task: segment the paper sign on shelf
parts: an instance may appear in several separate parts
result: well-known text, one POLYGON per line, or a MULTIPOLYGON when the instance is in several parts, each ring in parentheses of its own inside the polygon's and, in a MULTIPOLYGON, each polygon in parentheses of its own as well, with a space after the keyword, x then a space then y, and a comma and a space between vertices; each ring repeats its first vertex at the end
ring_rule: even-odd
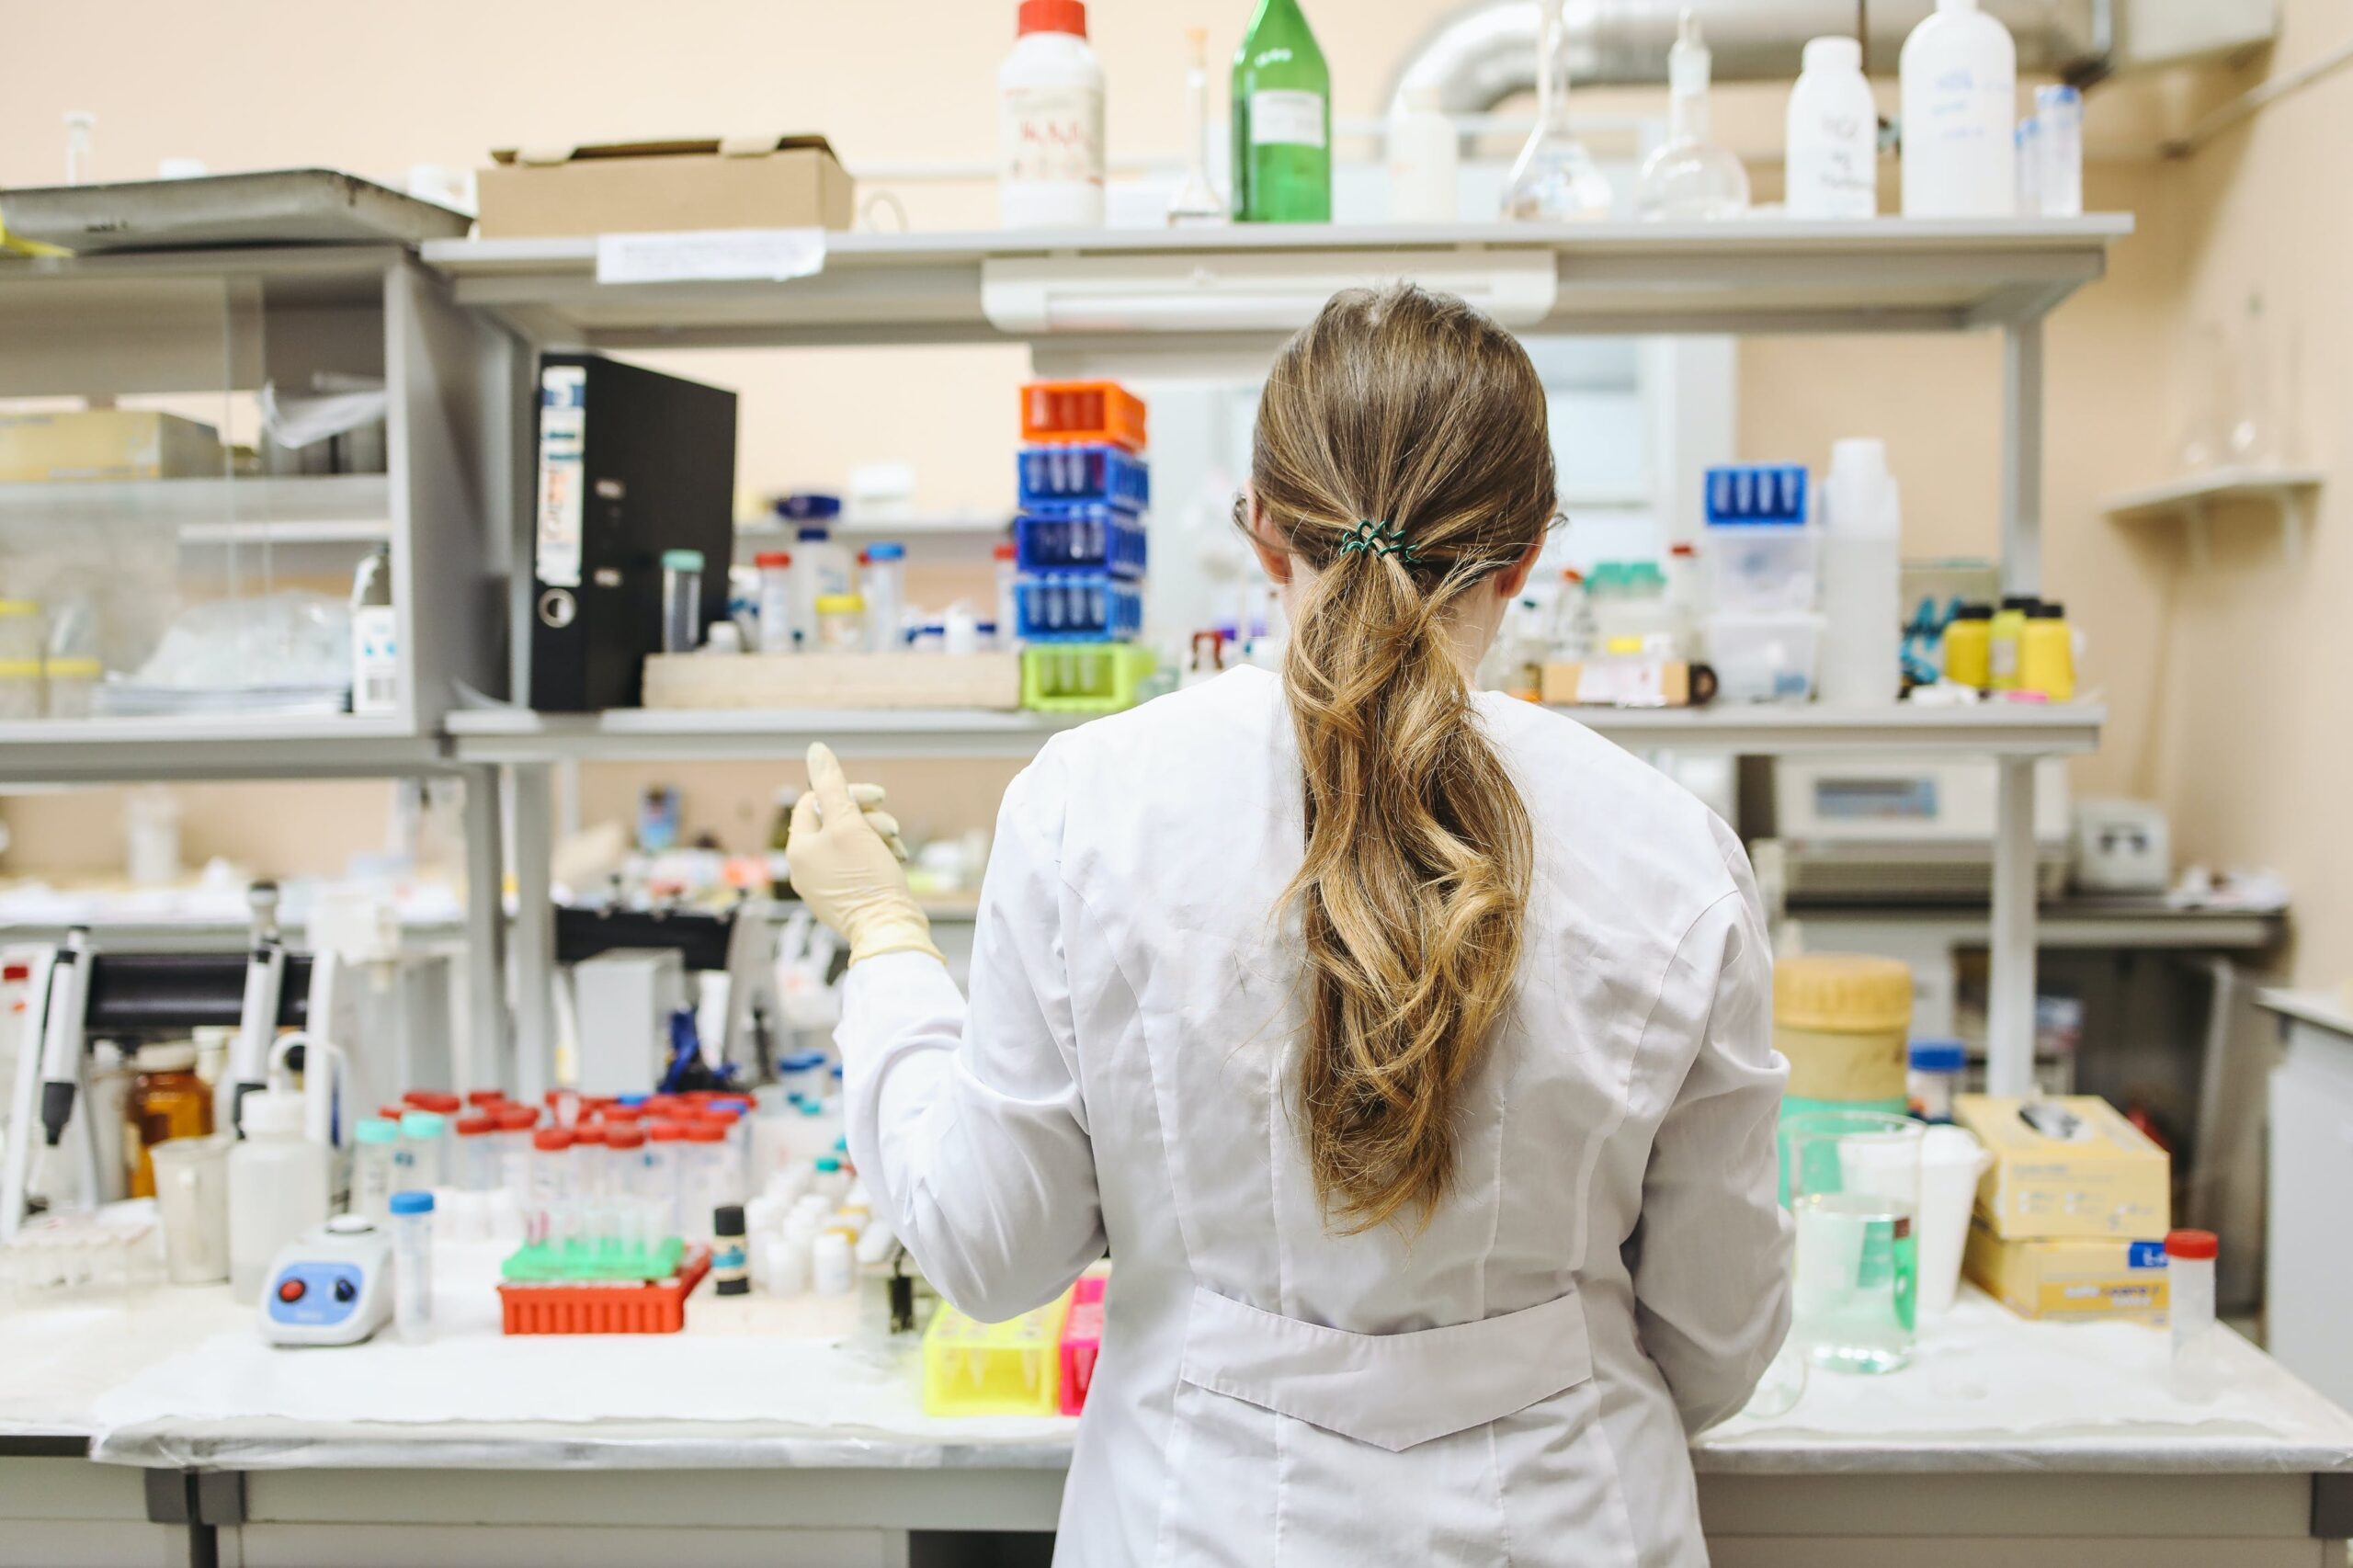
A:
POLYGON ((824 269, 825 230, 810 228, 603 233, 597 237, 596 277, 598 284, 639 284, 691 281, 773 281, 813 275, 824 269))

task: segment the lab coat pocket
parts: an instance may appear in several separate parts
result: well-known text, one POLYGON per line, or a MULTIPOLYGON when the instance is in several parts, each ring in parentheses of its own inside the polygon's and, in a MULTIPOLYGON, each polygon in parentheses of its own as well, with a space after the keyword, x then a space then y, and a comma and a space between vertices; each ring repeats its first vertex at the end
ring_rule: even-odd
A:
POLYGON ((1351 1333, 1279 1315, 1197 1286, 1193 1295, 1180 1375, 1183 1381, 1392 1452, 1494 1422, 1590 1380, 1592 1369, 1585 1313, 1574 1291, 1520 1312, 1449 1325, 1383 1335, 1351 1333))

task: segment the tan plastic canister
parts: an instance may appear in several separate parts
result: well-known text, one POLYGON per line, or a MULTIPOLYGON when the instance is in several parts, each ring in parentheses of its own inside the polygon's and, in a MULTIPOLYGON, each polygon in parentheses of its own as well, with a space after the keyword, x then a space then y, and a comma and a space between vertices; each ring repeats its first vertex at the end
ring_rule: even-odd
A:
POLYGON ((1787 1096, 1790 1100, 1837 1102, 1904 1101, 1913 994, 1911 969, 1900 960, 1856 954, 1815 954, 1783 959, 1776 963, 1774 976, 1774 1033, 1776 1047, 1791 1063, 1787 1096))

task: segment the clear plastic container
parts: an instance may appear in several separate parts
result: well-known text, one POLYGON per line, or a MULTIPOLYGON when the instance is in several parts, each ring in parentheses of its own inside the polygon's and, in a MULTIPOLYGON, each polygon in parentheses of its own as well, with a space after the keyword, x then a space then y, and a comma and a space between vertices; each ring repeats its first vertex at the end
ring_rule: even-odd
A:
POLYGON ((1908 1047, 1907 1096, 1920 1119, 1934 1125, 1952 1122, 1954 1098, 1960 1091, 1967 1070, 1966 1050, 1961 1040, 1945 1039, 1911 1040, 1908 1047))
POLYGON ((527 1239, 531 1244, 550 1244, 563 1240, 570 1231, 576 1195, 571 1153, 572 1134, 561 1127, 541 1128, 534 1134, 530 1175, 530 1196, 526 1213, 527 1239))
POLYGON ((894 542, 877 542, 866 550, 861 585, 868 624, 866 642, 869 651, 881 653, 896 652, 901 644, 901 630, 905 617, 904 546, 894 542))
POLYGON ((405 1343, 419 1344, 431 1337, 432 1299, 432 1236, 435 1199, 429 1191, 403 1190, 392 1195, 390 1203, 393 1259, 394 1324, 399 1337, 405 1343))
POLYGON ((995 545, 993 553, 995 590, 997 642, 1000 648, 1009 650, 1017 646, 1017 587, 1019 572, 1017 546, 1010 541, 995 545))
POLYGON ((794 613, 792 555, 784 551, 766 551, 755 557, 759 581, 757 607, 758 651, 764 653, 785 653, 796 651, 800 635, 794 613))
POLYGON ((28 600, 0 600, 0 721, 38 720, 46 710, 42 665, 46 645, 45 624, 40 604, 28 600))
POLYGON ((2215 1265, 2219 1248, 2216 1235, 2207 1231, 2179 1230, 2169 1233, 2165 1240, 2172 1355, 2171 1380, 2176 1397, 2193 1403, 2210 1402, 2219 1394, 2222 1382, 2221 1331, 2215 1318, 2215 1265))
POLYGON ((680 1235, 680 1179, 687 1142, 686 1128, 676 1121, 662 1121, 649 1129, 645 1155, 642 1195, 656 1204, 658 1227, 664 1237, 680 1235))
POLYGON ((1721 700, 1730 702, 1804 702, 1812 697, 1822 628, 1821 618, 1812 614, 1717 613, 1705 622, 1706 659, 1718 676, 1721 700))
POLYGON ((135 1076, 125 1103, 126 1121, 124 1150, 129 1195, 133 1198, 153 1197, 157 1191, 149 1151, 172 1138, 204 1138, 213 1131, 212 1093, 196 1074, 197 1052, 192 1041, 157 1043, 140 1047, 133 1059, 135 1076))
POLYGON ((461 1117, 455 1123, 456 1186, 469 1192, 489 1192, 502 1184, 496 1119, 484 1114, 461 1117))
POLYGON ((400 1134, 399 1124, 378 1116, 360 1119, 354 1128, 354 1158, 348 1211, 381 1224, 389 1218, 389 1200, 394 1188, 400 1134))
POLYGON ((702 641, 701 606, 701 582, 706 562, 700 551, 680 549, 663 551, 661 562, 663 576, 663 651, 666 653, 683 653, 694 652, 702 641))
POLYGON ((410 1110, 401 1116, 400 1173, 398 1187, 427 1191, 449 1183, 448 1119, 436 1111, 410 1110))
POLYGON ((1906 1118, 1869 1112, 1819 1111, 1792 1116, 1783 1123, 1790 1208, 1795 1219, 1792 1335, 1817 1366, 1847 1372, 1882 1373, 1909 1364, 1916 1335, 1917 1222, 1923 1127, 1906 1118))
POLYGON ((836 594, 819 597, 815 606, 817 649, 826 653, 856 653, 866 646, 866 600, 858 594, 836 594))
POLYGON ((1715 611, 1749 613, 1802 611, 1813 608, 1817 592, 1819 540, 1814 528, 1783 524, 1754 525, 1710 525, 1701 540, 1711 608, 1715 611))
POLYGON ((610 1195, 612 1188, 607 1138, 608 1129, 599 1122, 582 1122, 574 1128, 570 1154, 574 1189, 583 1201, 597 1201, 610 1195))

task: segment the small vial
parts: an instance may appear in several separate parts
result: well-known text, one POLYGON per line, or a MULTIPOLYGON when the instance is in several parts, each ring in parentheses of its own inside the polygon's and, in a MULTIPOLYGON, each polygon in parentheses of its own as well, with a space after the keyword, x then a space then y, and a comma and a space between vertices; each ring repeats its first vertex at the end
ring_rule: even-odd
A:
POLYGON ((663 651, 666 653, 694 653, 702 641, 701 585, 705 563, 702 551, 688 549, 665 550, 661 558, 663 576, 663 651))
POLYGON ((574 1184, 580 1197, 587 1200, 600 1199, 611 1193, 607 1142, 608 1128, 600 1122, 585 1121, 574 1126, 571 1154, 574 1184))
POLYGON ((496 1144, 497 1122, 490 1116, 477 1114, 460 1117, 456 1123, 457 1186, 469 1192, 489 1192, 501 1184, 499 1152, 496 1144))
POLYGON ((687 1127, 676 1120, 658 1121, 647 1133, 645 1195, 656 1204, 656 1218, 661 1240, 681 1235, 679 1199, 683 1156, 687 1144, 687 1127))
POLYGON ((645 1129, 632 1120, 608 1125, 606 1131, 606 1154, 609 1189, 616 1199, 636 1200, 649 1198, 647 1165, 648 1135, 645 1129))
POLYGON ((759 653, 788 653, 796 651, 799 634, 794 613, 792 556, 787 551, 764 551, 754 557, 760 581, 757 618, 759 653))
POLYGON ((2221 1330, 2215 1321, 2215 1266, 2219 1239, 2211 1232, 2177 1229, 2165 1237, 2172 1355, 2171 1380, 2176 1397, 2193 1403, 2209 1403, 2221 1392, 2221 1330))
POLYGON ((392 1194, 388 1203, 392 1229, 394 1321, 399 1338, 407 1343, 421 1343, 431 1337, 432 1245, 434 1199, 429 1191, 404 1190, 392 1194))
POLYGON ((502 1106, 495 1113, 499 1130, 496 1140, 501 1165, 501 1183, 513 1196, 519 1209, 528 1210, 529 1199, 533 1131, 538 1119, 537 1113, 526 1106, 502 1106))
POLYGON ((993 555, 995 582, 995 621, 998 648, 1008 651, 1017 646, 1016 591, 1018 578, 1017 550, 1014 544, 1007 542, 995 546, 993 555))
POLYGON ((746 1229, 744 1207, 732 1203, 717 1206, 713 1217, 713 1247, 711 1269, 716 1295, 742 1295, 749 1293, 751 1282, 747 1271, 746 1229))
POLYGON ((2037 88, 2034 139, 2037 168, 2035 186, 2039 209, 2023 210, 2048 218, 2069 218, 2082 215, 2083 110, 2080 90, 2067 85, 2046 85, 2037 88))
POLYGON ((905 607, 904 574, 905 546, 895 542, 877 542, 864 551, 862 588, 868 621, 868 651, 880 653, 899 651, 905 607))
POLYGON ((570 1226, 570 1213, 576 1196, 570 1157, 572 1134, 560 1127, 540 1128, 534 1135, 529 1201, 526 1208, 528 1238, 533 1244, 556 1244, 566 1238, 570 1226))
POLYGON ((355 1143, 349 1211, 381 1225, 388 1220, 399 1152, 400 1130, 397 1123, 377 1117, 358 1121, 353 1130, 355 1143))
MULTIPOLYGON (((716 1121, 699 1119, 687 1127, 687 1157, 681 1166, 679 1205, 681 1216, 699 1233, 715 1210, 736 1199, 725 1172, 732 1156, 726 1146, 727 1130, 716 1121)), ((690 1234, 690 1239, 703 1239, 700 1234, 690 1234)))
POLYGON ((428 1191, 448 1183, 446 1147, 448 1140, 448 1119, 439 1112, 410 1109, 401 1117, 401 1186, 410 1189, 428 1191))
POLYGON ((815 1192, 830 1199, 837 1199, 846 1195, 849 1186, 849 1178, 840 1159, 832 1153, 819 1156, 814 1165, 817 1174, 814 1188, 815 1192))

